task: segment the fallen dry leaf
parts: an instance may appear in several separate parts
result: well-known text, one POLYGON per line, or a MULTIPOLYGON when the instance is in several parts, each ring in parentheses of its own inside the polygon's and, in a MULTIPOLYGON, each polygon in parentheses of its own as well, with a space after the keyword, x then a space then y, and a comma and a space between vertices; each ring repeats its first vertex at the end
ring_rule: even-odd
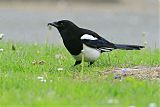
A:
POLYGON ((31 63, 34 65, 44 65, 46 62, 43 60, 35 60, 31 63))

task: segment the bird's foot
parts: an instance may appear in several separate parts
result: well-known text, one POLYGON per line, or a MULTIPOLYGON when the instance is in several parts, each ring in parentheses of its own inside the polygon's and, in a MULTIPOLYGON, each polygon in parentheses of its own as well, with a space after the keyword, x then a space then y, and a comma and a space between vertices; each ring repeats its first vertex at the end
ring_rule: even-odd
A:
POLYGON ((75 66, 81 63, 81 61, 76 61, 74 65, 75 66))
POLYGON ((89 65, 87 66, 90 66, 95 63, 93 62, 89 62, 89 65))

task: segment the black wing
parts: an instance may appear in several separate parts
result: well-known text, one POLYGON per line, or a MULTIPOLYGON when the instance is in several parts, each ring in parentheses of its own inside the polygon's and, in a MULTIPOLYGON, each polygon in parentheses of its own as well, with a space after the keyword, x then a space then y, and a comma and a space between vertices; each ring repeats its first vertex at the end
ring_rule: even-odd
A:
POLYGON ((100 49, 102 52, 105 51, 110 51, 116 48, 114 44, 108 41, 100 36, 96 33, 90 30, 81 28, 82 33, 83 32, 81 36, 81 37, 85 35, 86 34, 91 35, 89 36, 93 36, 93 38, 98 38, 95 40, 85 39, 81 39, 82 43, 83 43, 88 46, 94 48, 100 49))
MULTIPOLYGON (((98 49, 102 51, 102 52, 107 51, 111 51, 116 48, 114 44, 108 41, 101 37, 98 38, 94 39, 92 39, 86 38, 85 40, 85 38, 81 39, 82 43, 90 47, 98 49)), ((92 36, 91 34, 90 36, 92 36)))

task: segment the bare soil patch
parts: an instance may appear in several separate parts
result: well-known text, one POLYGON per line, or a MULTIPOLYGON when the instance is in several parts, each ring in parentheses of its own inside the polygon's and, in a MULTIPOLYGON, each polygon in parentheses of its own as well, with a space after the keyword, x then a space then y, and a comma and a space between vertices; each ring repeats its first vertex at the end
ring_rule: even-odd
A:
POLYGON ((130 76, 140 79, 160 79, 160 66, 153 67, 141 66, 134 66, 136 67, 128 68, 116 68, 112 70, 108 70, 101 73, 104 75, 108 75, 113 74, 115 75, 115 79, 121 79, 121 78, 130 76))

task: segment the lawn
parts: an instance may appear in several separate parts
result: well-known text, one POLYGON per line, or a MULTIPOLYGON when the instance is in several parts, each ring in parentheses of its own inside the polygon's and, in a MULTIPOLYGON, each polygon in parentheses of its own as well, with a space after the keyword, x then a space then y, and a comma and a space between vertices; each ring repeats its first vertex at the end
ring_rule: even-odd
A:
POLYGON ((74 60, 68 52, 63 46, 59 46, 50 44, 29 44, 8 42, 4 42, 0 41, 0 48, 4 49, 0 51, 0 107, 60 107, 64 106, 75 107, 75 106, 80 107, 160 107, 160 79, 156 79, 152 80, 148 79, 138 79, 131 76, 124 77, 120 79, 115 79, 115 74, 106 75, 102 73, 107 70, 112 70, 115 68, 124 68, 138 66, 160 66, 160 49, 149 50, 151 49, 144 49, 140 51, 128 51, 116 50, 112 52, 102 54, 100 58, 91 66, 88 67, 88 63, 84 63, 84 69, 82 73, 81 68, 81 64, 73 68, 74 60))

